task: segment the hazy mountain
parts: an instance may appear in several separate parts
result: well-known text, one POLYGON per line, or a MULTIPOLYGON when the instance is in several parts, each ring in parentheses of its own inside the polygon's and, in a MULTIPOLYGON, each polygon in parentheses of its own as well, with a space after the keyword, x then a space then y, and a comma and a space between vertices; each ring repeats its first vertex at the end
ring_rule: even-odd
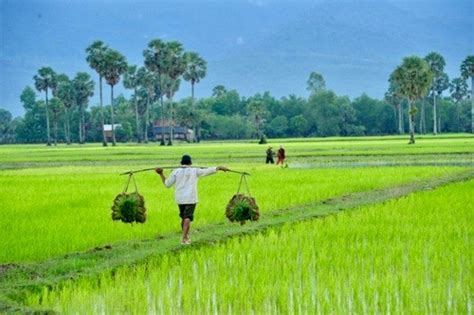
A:
MULTIPOLYGON (((443 54, 447 62, 447 70, 450 77, 458 75, 460 62, 469 54, 473 54, 473 23, 470 18, 473 11, 472 2, 467 0, 437 1, 280 1, 273 0, 231 1, 97 1, 61 0, 25 1, 1 0, 0 96, 0 105, 16 114, 22 114, 19 96, 25 85, 33 85, 33 76, 39 68, 46 65, 72 76, 78 71, 87 71, 97 78, 85 61, 85 49, 94 39, 100 39, 124 54, 130 63, 141 64, 143 50, 151 39, 159 37, 165 40, 175 39, 181 41, 186 49, 198 51, 208 62, 208 77, 196 88, 197 96, 207 96, 215 85, 222 84, 229 88, 235 88, 245 96, 268 90, 277 97, 293 93, 306 96, 305 83, 310 71, 323 73, 329 87, 338 93, 355 97, 365 92, 374 97, 382 97, 387 85, 387 77, 403 56, 414 54, 423 56, 433 50, 443 54)), ((189 94, 189 86, 183 81, 179 97, 189 94)), ((128 94, 120 85, 118 92, 128 94)))

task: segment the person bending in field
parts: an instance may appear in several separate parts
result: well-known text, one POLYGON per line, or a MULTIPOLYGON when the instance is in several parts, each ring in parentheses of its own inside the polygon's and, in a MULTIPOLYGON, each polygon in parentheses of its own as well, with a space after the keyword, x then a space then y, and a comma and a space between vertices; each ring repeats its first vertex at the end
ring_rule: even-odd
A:
POLYGON ((181 217, 182 239, 182 244, 191 244, 189 237, 190 223, 193 221, 195 208, 198 201, 197 190, 197 181, 199 177, 215 174, 218 171, 228 171, 228 168, 220 166, 207 168, 203 169, 199 168, 191 168, 192 162, 190 155, 183 155, 181 161, 181 167, 173 170, 167 179, 163 173, 163 169, 158 168, 154 171, 160 176, 164 185, 169 188, 175 185, 175 200, 179 208, 179 216, 181 217))

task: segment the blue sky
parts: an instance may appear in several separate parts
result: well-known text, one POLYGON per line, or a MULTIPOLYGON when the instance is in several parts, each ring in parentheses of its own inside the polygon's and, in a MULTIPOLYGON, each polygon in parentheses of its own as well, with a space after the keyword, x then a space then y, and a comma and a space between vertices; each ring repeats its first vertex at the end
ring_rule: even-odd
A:
MULTIPOLYGON (((10 0, 0 0, 0 106, 19 116, 24 112, 18 99, 25 85, 33 86, 33 76, 41 66, 50 66, 59 73, 65 73, 72 77, 79 71, 89 72, 96 81, 96 76, 85 61, 85 49, 93 40, 100 39, 124 54, 129 63, 142 65, 142 51, 151 39, 180 40, 186 49, 198 52, 208 61, 208 75, 196 89, 197 96, 209 96, 213 87, 218 84, 237 89, 244 97, 268 90, 277 98, 292 93, 306 97, 305 82, 311 71, 321 72, 326 79, 328 87, 338 93, 353 98, 365 93, 378 98, 382 97, 387 85, 387 77, 404 56, 416 54, 422 56, 433 50, 442 53, 447 63, 446 70, 450 77, 458 76, 459 65, 468 54, 473 54, 474 40, 474 26, 470 15, 474 12, 473 1, 462 0, 444 1, 285 1, 270 0, 215 1, 148 1, 10 0)), ((183 81, 178 97, 189 95, 189 86, 183 81)), ((117 93, 130 94, 119 83, 117 93)), ((98 103, 96 95, 89 105, 98 103)))

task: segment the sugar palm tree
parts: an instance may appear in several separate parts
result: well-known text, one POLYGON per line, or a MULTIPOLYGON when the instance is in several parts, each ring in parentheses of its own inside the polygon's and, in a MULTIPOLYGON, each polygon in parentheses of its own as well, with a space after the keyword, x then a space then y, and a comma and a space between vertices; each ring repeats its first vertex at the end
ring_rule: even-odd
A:
POLYGON ((107 49, 104 56, 104 77, 108 85, 110 85, 111 91, 111 109, 112 141, 112 145, 115 146, 116 144, 115 132, 114 109, 114 87, 120 80, 120 76, 126 72, 127 68, 127 63, 125 57, 117 51, 112 49, 107 49))
MULTIPOLYGON (((184 54, 186 66, 185 72, 183 74, 183 79, 191 83, 191 100, 192 104, 191 105, 194 112, 195 109, 194 88, 195 84, 200 82, 206 75, 207 68, 207 64, 205 60, 200 57, 198 53, 192 52, 188 52, 184 54)), ((197 128, 193 123, 193 131, 197 141, 197 128)))
MULTIPOLYGON (((433 134, 436 135, 437 133, 437 116, 436 99, 437 95, 436 88, 436 83, 442 75, 444 70, 445 64, 445 60, 440 54, 435 52, 430 52, 424 59, 428 64, 433 74, 433 78, 431 84, 431 91, 433 99, 433 134)), ((422 114, 420 122, 422 121, 424 125, 425 116, 424 115, 424 105, 422 105, 422 114)))
POLYGON ((172 141, 174 134, 173 135, 174 123, 174 116, 173 99, 174 95, 179 89, 180 84, 180 80, 171 78, 167 75, 162 75, 162 82, 163 92, 166 96, 168 101, 168 118, 169 134, 168 145, 172 145, 172 141))
POLYGON ((34 76, 35 85, 36 89, 40 92, 45 91, 46 116, 47 140, 47 145, 50 146, 51 144, 50 127, 49 112, 48 107, 49 103, 48 98, 48 94, 49 90, 56 88, 56 74, 52 68, 48 67, 43 67, 38 70, 38 74, 34 76))
MULTIPOLYGON (((152 39, 149 43, 147 48, 143 51, 144 61, 145 66, 147 70, 154 74, 156 79, 155 98, 160 98, 161 108, 161 112, 160 116, 161 122, 161 126, 164 127, 164 123, 165 119, 164 114, 164 105, 162 89, 162 76, 166 70, 166 59, 167 47, 166 43, 159 39, 152 39)), ((165 145, 165 135, 164 128, 162 128, 161 140, 160 145, 165 145)))
POLYGON ((401 97, 397 93, 397 89, 392 82, 391 82, 387 91, 385 94, 385 98, 387 102, 393 106, 394 106, 396 113, 395 117, 398 117, 398 125, 397 123, 399 135, 404 133, 403 118, 403 108, 402 103, 403 101, 401 97))
POLYGON ((409 119, 410 137, 409 144, 415 144, 415 122, 414 118, 416 113, 416 109, 413 105, 413 103, 426 95, 431 83, 433 75, 427 63, 421 58, 414 56, 410 57, 405 57, 401 65, 396 68, 391 75, 389 81, 394 84, 397 90, 397 94, 403 96, 408 100, 409 108, 409 119))
POLYGON ((74 93, 74 104, 78 107, 79 115, 80 115, 79 122, 79 143, 82 144, 86 141, 85 119, 85 110, 88 104, 89 99, 93 96, 94 90, 94 83, 89 74, 84 72, 78 72, 72 82, 74 93))
MULTIPOLYGON (((449 78, 447 74, 443 72, 435 81, 434 79, 434 88, 433 92, 436 93, 436 97, 440 98, 443 92, 449 88, 449 82, 450 84, 449 78)), ((437 115, 437 133, 441 133, 441 120, 440 116, 442 115, 437 115)), ((436 99, 435 97, 434 100, 436 99)))
POLYGON ((61 114, 63 111, 64 107, 61 101, 58 97, 54 97, 50 100, 49 109, 51 112, 51 116, 53 124, 54 139, 54 143, 55 147, 57 145, 58 133, 58 123, 60 119, 61 114))
POLYGON ((136 130, 137 142, 140 143, 141 141, 141 129, 139 121, 138 106, 137 90, 139 86, 139 78, 137 74, 137 67, 136 65, 135 65, 128 66, 127 72, 124 75, 123 84, 125 88, 129 89, 133 89, 135 98, 133 98, 134 102, 135 112, 136 126, 136 130))
POLYGON ((142 96, 145 96, 146 100, 145 107, 145 124, 144 139, 145 143, 148 143, 148 128, 150 124, 150 115, 149 115, 151 103, 155 96, 156 79, 155 74, 149 71, 144 67, 140 67, 137 72, 137 80, 141 88, 143 88, 142 92, 142 96))
POLYGON ((471 80, 471 128, 471 132, 474 133, 474 55, 470 55, 466 57, 466 59, 462 62, 461 67, 461 71, 462 77, 466 79, 470 78, 471 80))
POLYGON ((450 94, 451 92, 451 98, 455 100, 456 116, 456 128, 459 133, 460 130, 460 108, 459 108, 461 100, 462 100, 467 96, 468 92, 468 87, 466 81, 462 78, 454 78, 451 82, 449 88, 450 94))
MULTIPOLYGON (((184 59, 184 55, 183 48, 182 44, 176 41, 171 41, 166 43, 164 69, 164 74, 169 78, 161 82, 166 82, 167 88, 162 91, 166 93, 170 106, 170 117, 172 117, 173 106, 173 102, 172 100, 175 93, 179 88, 180 82, 179 77, 182 76, 186 69, 186 60, 184 59)), ((170 125, 170 137, 167 145, 172 145, 173 139, 173 122, 170 118, 171 127, 170 125)))
POLYGON ((70 132, 70 121, 69 112, 74 104, 74 91, 72 83, 69 79, 67 75, 62 74, 57 76, 57 83, 58 81, 57 87, 54 92, 54 95, 60 99, 62 104, 64 108, 64 130, 66 142, 68 145, 71 143, 70 132))
POLYGON ((104 128, 104 124, 103 99, 102 93, 103 91, 102 86, 103 78, 105 74, 105 61, 104 63, 105 54, 108 48, 102 41, 97 40, 93 42, 90 46, 86 48, 87 55, 86 60, 91 68, 97 72, 99 76, 99 88, 100 112, 103 142, 103 146, 107 146, 107 141, 104 128))

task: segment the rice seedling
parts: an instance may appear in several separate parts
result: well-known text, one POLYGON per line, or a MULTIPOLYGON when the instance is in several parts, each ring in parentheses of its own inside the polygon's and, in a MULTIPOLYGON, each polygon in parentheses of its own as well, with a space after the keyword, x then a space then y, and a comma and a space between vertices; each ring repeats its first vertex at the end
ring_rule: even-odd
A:
POLYGON ((53 290, 44 289, 42 293, 29 295, 28 304, 67 313, 187 313, 191 314, 214 313, 315 313, 319 314, 376 313, 430 313, 467 314, 472 311, 472 273, 474 254, 471 250, 474 218, 472 210, 465 205, 473 203, 474 179, 429 191, 416 193, 390 202, 363 207, 322 219, 286 226, 255 235, 238 238, 211 247, 192 249, 152 259, 143 265, 118 269, 114 274, 104 273, 97 279, 84 279, 74 282, 70 281, 53 290))

